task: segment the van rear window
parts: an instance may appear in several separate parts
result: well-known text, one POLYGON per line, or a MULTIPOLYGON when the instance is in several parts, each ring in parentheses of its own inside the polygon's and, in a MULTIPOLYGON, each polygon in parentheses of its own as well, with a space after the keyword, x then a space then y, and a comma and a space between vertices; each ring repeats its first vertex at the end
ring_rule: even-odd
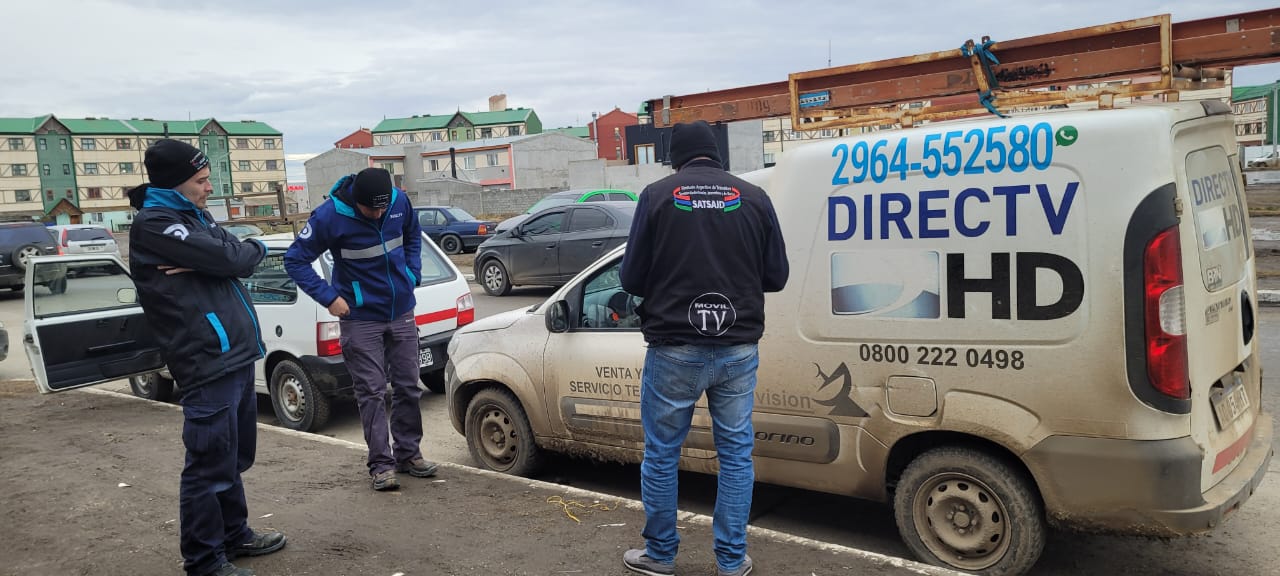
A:
POLYGON ((87 228, 83 229, 68 229, 67 236, 68 241, 72 241, 81 242, 85 241, 106 240, 112 239, 110 233, 101 228, 87 228))
POLYGON ((1241 195, 1239 174, 1235 171, 1225 150, 1219 146, 1195 151, 1187 155, 1185 165, 1196 230, 1202 277, 1206 289, 1212 292, 1235 284, 1243 277, 1248 256, 1248 242, 1244 203, 1241 195))

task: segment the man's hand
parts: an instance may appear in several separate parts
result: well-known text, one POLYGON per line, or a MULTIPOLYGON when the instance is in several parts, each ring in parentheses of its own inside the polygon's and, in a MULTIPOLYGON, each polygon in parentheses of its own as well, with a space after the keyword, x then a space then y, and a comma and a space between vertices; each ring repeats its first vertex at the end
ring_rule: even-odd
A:
POLYGON ((194 272, 194 270, 190 268, 176 267, 177 266, 159 265, 158 269, 165 272, 166 275, 173 275, 191 272, 194 272))
POLYGON ((339 318, 346 317, 350 311, 348 303, 340 296, 332 302, 328 307, 329 314, 339 318))

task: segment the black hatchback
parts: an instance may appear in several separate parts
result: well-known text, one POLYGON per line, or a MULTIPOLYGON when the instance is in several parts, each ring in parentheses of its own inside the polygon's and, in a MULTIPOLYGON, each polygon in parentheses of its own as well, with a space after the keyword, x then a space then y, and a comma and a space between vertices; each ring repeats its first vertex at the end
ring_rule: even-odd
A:
POLYGON ((560 285, 566 283, 581 271, 614 248, 626 242, 637 202, 609 201, 556 206, 534 214, 510 230, 505 230, 482 244, 477 250, 474 268, 476 279, 490 295, 499 296, 507 294, 515 285, 560 285))
POLYGON ((59 251, 52 234, 46 227, 38 223, 31 222, 27 223, 0 223, 0 288, 8 288, 15 291, 23 289, 26 270, 31 258, 38 256, 58 255, 59 251))

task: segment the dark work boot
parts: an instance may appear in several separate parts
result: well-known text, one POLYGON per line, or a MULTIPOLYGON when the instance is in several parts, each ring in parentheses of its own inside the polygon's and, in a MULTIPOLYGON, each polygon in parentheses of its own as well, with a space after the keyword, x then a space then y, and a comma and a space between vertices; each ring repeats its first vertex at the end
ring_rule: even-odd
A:
POLYGON ((233 564, 229 562, 225 562, 215 570, 206 574, 205 576, 255 576, 255 574, 252 570, 245 568, 238 568, 233 564))
POLYGON ((260 556, 275 552, 283 548, 286 543, 286 537, 282 532, 269 532, 255 533, 250 540, 237 546, 229 547, 225 550, 226 559, 230 560, 240 557, 260 556))

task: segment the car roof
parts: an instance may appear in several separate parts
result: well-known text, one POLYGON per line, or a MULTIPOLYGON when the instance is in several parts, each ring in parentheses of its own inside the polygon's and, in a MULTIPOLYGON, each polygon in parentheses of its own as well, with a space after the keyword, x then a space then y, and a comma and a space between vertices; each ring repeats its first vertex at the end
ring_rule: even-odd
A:
POLYGON ((47 227, 54 229, 87 229, 91 228, 106 229, 106 226, 95 224, 67 224, 65 225, 53 225, 47 227))
POLYGON ((37 222, 3 222, 5 223, 0 223, 0 227, 11 228, 23 227, 38 226, 42 228, 47 228, 47 226, 37 222))

